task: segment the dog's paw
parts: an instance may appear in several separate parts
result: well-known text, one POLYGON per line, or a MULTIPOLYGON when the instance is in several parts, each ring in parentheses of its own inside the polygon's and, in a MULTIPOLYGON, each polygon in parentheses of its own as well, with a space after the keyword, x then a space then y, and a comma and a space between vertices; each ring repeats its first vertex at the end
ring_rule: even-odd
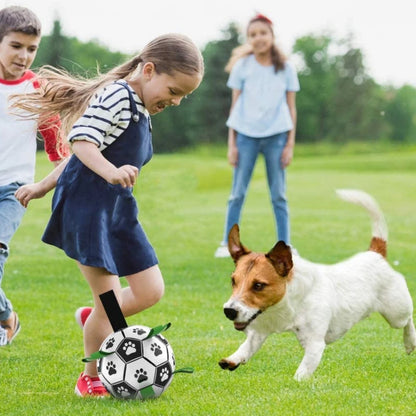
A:
POLYGON ((303 381, 308 379, 311 375, 306 369, 305 369, 298 368, 294 376, 294 379, 297 381, 303 381))
POLYGON ((238 368, 238 366, 241 364, 237 364, 227 360, 228 359, 223 359, 218 362, 220 363, 218 363, 221 368, 225 370, 228 369, 229 371, 233 371, 238 368))
POLYGON ((415 344, 411 343, 407 344, 405 344, 405 350, 408 355, 409 355, 415 350, 416 346, 415 344))

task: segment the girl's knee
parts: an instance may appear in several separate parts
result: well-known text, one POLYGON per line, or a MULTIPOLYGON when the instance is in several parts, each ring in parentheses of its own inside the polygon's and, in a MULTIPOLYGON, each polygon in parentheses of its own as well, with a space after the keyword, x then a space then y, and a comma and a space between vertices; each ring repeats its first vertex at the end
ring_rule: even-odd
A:
POLYGON ((164 294, 165 290, 165 288, 163 280, 158 284, 158 285, 153 288, 152 292, 149 296, 150 299, 148 299, 152 302, 150 306, 155 304, 160 301, 164 294))

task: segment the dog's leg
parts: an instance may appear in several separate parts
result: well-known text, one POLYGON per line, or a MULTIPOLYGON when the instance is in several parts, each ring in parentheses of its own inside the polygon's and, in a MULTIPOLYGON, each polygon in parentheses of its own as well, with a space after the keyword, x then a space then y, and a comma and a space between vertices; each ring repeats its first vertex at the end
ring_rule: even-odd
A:
POLYGON ((404 328, 403 331, 403 337, 405 349, 407 353, 408 354, 413 353, 412 352, 416 347, 416 333, 413 321, 413 317, 411 316, 408 322, 404 328))
POLYGON ((221 360, 219 364, 222 369, 227 369, 231 371, 235 370, 240 364, 245 364, 259 349, 262 345, 266 339, 268 334, 260 334, 254 331, 248 331, 246 340, 240 346, 236 352, 230 356, 221 360))
POLYGON ((311 376, 319 364, 320 362, 326 345, 324 339, 318 340, 315 339, 305 342, 304 349, 305 353, 301 363, 298 368, 295 374, 294 378, 298 381, 304 380, 311 376))

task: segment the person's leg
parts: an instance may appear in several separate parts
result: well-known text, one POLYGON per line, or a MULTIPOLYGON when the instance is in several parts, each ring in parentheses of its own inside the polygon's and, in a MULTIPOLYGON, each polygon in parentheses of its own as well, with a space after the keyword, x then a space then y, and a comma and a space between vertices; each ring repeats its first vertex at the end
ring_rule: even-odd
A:
MULTIPOLYGON (((163 295, 164 291, 164 282, 159 267, 155 265, 141 272, 126 277, 129 286, 125 288, 121 288, 120 281, 118 276, 109 274, 106 270, 82 265, 78 266, 89 284, 93 295, 94 307, 84 325, 84 351, 87 357, 99 349, 104 339, 112 332, 112 328, 100 299, 99 295, 113 289, 124 316, 130 316, 148 308, 158 302, 163 295)), ((97 370, 95 362, 86 363, 84 373, 92 377, 97 376, 97 370)))
POLYGON ((262 150, 265 158, 266 170, 271 200, 275 219, 276 229, 276 235, 279 240, 283 241, 287 244, 290 244, 290 228, 289 211, 286 196, 286 172, 281 165, 281 158, 282 152, 287 140, 287 133, 284 133, 273 136, 261 140, 262 150))
MULTIPOLYGON (((21 222, 26 209, 18 202, 14 196, 14 194, 20 185, 16 183, 4 186, 0 186, 0 320, 2 324, 8 324, 7 320, 9 319, 13 308, 11 303, 1 288, 2 281, 4 273, 4 267, 9 254, 9 243, 15 233, 21 222)), ((12 320, 15 320, 14 315, 12 320)))
POLYGON ((124 316, 130 316, 142 311, 156 304, 162 297, 164 293, 164 280, 158 265, 155 265, 141 272, 125 277, 129 285, 128 287, 122 289, 122 299, 121 306, 124 316))
POLYGON ((237 136, 238 162, 234 170, 232 187, 230 196, 229 196, 222 244, 227 244, 229 232, 234 224, 239 224, 240 220, 241 212, 246 196, 248 188, 259 151, 259 144, 258 139, 248 137, 239 133, 237 136))
MULTIPOLYGON (((88 318, 85 322, 83 330, 84 340, 84 352, 86 357, 99 350, 104 339, 113 332, 111 325, 100 299, 99 295, 108 291, 113 290, 121 306, 121 290, 120 280, 117 275, 113 275, 104 269, 78 264, 81 272, 90 286, 93 297, 94 306, 88 318)), ((97 371, 96 362, 92 361, 85 364, 84 374, 93 377, 97 376, 97 371)))

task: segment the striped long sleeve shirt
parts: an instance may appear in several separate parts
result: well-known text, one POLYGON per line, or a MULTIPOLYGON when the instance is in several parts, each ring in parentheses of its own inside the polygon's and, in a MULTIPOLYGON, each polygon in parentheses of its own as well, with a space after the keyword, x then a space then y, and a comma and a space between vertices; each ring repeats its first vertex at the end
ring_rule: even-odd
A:
MULTIPOLYGON (((69 142, 73 142, 79 140, 89 141, 97 145, 100 151, 102 151, 117 139, 127 128, 130 122, 131 116, 130 103, 128 91, 122 86, 116 83, 112 83, 99 92, 93 99, 85 112, 77 121, 74 125, 68 137, 69 142)), ((139 112, 139 117, 151 117, 136 93, 128 86, 132 92, 136 104, 139 112)))

